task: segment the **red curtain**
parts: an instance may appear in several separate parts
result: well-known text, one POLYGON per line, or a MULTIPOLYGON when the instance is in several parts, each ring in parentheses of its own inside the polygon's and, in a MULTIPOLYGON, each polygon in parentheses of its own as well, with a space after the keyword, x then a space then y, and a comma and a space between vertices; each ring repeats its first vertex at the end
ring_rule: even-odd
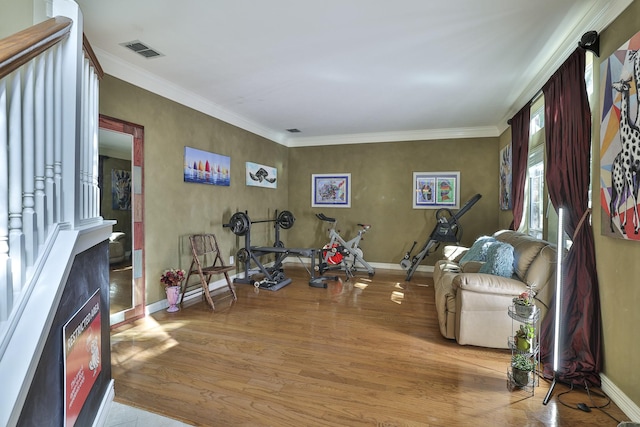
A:
POLYGON ((512 203, 513 221, 510 226, 510 229, 517 230, 521 223, 523 217, 524 205, 525 186, 527 167, 529 139, 530 125, 530 101, 511 119, 512 143, 512 203))
MULTIPOLYGON (((584 78, 585 68, 585 50, 579 47, 551 78, 543 88, 545 107, 545 131, 547 156, 546 179, 550 197, 554 207, 563 207, 565 212, 564 218, 565 230, 574 242, 563 262, 564 274, 561 303, 561 320, 557 377, 561 381, 583 386, 588 381, 591 385, 600 386, 600 373, 602 362, 602 339, 600 306, 593 233, 588 205, 589 196, 591 139, 591 116, 584 78)), ((541 355, 547 377, 553 371, 553 355, 554 317, 556 300, 554 300, 542 325, 542 344, 541 355)))

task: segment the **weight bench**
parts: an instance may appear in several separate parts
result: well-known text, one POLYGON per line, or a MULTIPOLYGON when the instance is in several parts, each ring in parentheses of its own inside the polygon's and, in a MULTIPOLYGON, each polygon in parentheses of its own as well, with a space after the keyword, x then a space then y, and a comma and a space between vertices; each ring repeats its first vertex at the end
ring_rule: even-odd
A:
POLYGON ((310 275, 309 285, 313 287, 327 288, 326 280, 338 280, 335 276, 321 276, 316 275, 316 260, 319 250, 311 248, 260 247, 258 246, 249 246, 244 263, 244 277, 240 278, 236 277, 233 282, 244 284, 252 284, 262 289, 274 291, 278 290, 291 283, 291 279, 287 277, 284 273, 282 265, 287 256, 292 255, 296 255, 310 275), (276 258, 272 267, 265 267, 258 257, 269 254, 276 254, 276 258), (307 269, 304 263, 300 258, 302 256, 311 258, 311 268, 307 269), (265 277, 260 281, 253 280, 252 276, 261 272, 265 277), (253 270, 249 269, 250 261, 256 263, 257 269, 253 270))
POLYGON ((311 248, 285 248, 279 238, 280 227, 287 229, 293 225, 295 219, 290 212, 284 211, 273 220, 251 221, 246 213, 238 212, 233 215, 228 224, 222 224, 226 228, 230 228, 235 235, 245 235, 245 247, 239 250, 237 254, 238 259, 243 265, 244 277, 236 277, 233 283, 251 284, 258 288, 276 291, 290 284, 292 280, 285 276, 282 265, 284 260, 288 255, 305 256, 311 258, 311 270, 307 270, 311 277, 309 286, 327 288, 326 280, 337 280, 337 277, 316 276, 316 257, 319 250, 311 248), (251 223, 274 222, 276 243, 273 247, 261 246, 251 246, 250 237, 251 223), (267 267, 260 261, 260 256, 274 254, 276 255, 273 266, 267 267), (264 277, 258 281, 252 277, 261 273, 264 277), (250 269, 252 260, 257 267, 256 269, 250 269))

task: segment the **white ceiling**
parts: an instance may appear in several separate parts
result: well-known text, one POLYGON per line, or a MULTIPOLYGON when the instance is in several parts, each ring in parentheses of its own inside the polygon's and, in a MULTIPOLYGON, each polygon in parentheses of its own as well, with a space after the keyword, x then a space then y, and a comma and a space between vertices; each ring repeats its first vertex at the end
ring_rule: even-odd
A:
POLYGON ((295 146, 499 135, 506 127, 506 121, 538 91, 551 74, 576 47, 581 36, 588 30, 600 31, 619 14, 632 0, 321 0, 182 0, 76 0, 83 11, 85 32, 106 73, 288 146, 295 146), (137 39, 165 56, 147 59, 120 45, 137 39), (297 127, 299 134, 285 131, 297 127))

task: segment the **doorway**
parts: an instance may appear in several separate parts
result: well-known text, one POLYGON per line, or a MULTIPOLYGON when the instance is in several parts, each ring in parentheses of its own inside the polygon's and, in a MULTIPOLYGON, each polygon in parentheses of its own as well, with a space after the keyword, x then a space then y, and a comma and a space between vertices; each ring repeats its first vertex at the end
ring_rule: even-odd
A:
POLYGON ((113 219, 117 221, 110 240, 110 277, 111 299, 110 322, 112 328, 144 316, 145 302, 144 231, 144 197, 143 168, 144 128, 139 125, 106 116, 99 115, 99 138, 101 187, 103 196, 101 200, 101 214, 105 220, 113 219))
POLYGON ((110 295, 110 316, 133 308, 133 273, 132 250, 133 244, 132 223, 132 163, 133 141, 132 135, 105 129, 99 129, 99 166, 101 187, 100 214, 103 219, 115 221, 109 241, 109 273, 110 295))

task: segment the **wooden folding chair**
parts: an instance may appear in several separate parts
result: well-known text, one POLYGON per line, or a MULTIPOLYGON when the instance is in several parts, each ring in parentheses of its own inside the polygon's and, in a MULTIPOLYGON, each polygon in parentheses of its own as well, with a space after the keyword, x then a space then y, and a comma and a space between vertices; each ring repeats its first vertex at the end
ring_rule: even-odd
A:
MULTIPOLYGON (((225 265, 218 246, 217 240, 214 234, 196 234, 189 237, 192 250, 192 261, 184 285, 186 287, 192 274, 198 274, 199 276, 204 296, 213 310, 216 310, 209 290, 209 284, 211 277, 215 274, 223 274, 225 278, 234 300, 238 300, 234 287, 228 273, 236 267, 225 265)), ((181 303, 185 293, 183 288, 181 303)))

